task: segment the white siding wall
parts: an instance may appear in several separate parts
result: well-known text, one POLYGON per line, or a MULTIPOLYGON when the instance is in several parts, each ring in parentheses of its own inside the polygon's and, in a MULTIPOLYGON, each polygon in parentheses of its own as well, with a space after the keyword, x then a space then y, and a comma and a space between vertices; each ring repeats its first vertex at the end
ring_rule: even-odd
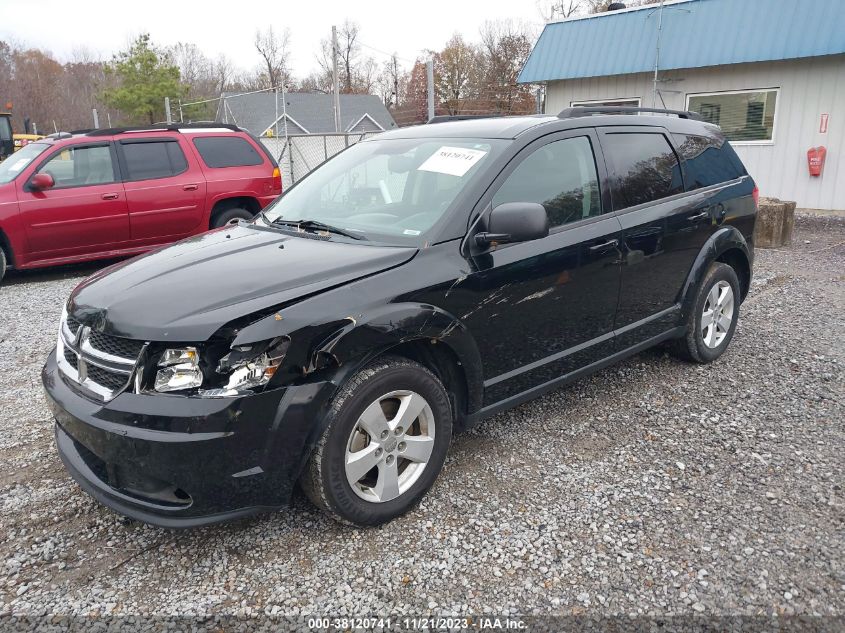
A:
MULTIPOLYGON (((798 60, 745 64, 662 72, 660 85, 666 108, 686 109, 686 94, 760 88, 780 88, 775 116, 774 145, 744 145, 738 141, 732 144, 760 188, 761 195, 796 201, 799 207, 808 208, 845 210, 845 54, 798 60), (809 177, 806 155, 807 149, 820 145, 827 147, 827 157, 822 177, 809 177), (820 113, 830 113, 827 134, 819 134, 820 113)), ((643 106, 652 107, 652 76, 647 73, 549 82, 546 100, 546 112, 555 113, 577 101, 631 97, 641 97, 643 106)))

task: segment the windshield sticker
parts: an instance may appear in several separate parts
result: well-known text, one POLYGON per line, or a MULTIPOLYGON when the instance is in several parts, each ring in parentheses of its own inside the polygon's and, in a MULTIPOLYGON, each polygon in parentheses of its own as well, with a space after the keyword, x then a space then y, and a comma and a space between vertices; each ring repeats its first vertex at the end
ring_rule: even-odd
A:
POLYGON ((416 236, 420 235, 421 231, 417 230, 407 229, 403 231, 403 235, 416 236))
POLYGON ((443 146, 428 158, 423 164, 418 167, 418 170, 440 173, 461 177, 465 175, 479 160, 485 156, 487 152, 478 150, 457 147, 443 146))

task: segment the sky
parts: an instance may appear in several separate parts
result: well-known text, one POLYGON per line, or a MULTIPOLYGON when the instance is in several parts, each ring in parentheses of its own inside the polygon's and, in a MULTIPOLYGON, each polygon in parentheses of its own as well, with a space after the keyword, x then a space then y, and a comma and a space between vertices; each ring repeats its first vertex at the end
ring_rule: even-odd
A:
POLYGON ((0 39, 46 49, 63 62, 75 49, 84 48, 107 60, 141 32, 149 32, 156 45, 167 45, 179 42, 194 43, 210 58, 225 52, 241 69, 252 69, 260 62, 253 44, 255 30, 272 25, 274 29, 291 28, 290 66, 297 77, 305 76, 317 67, 315 59, 322 38, 329 38, 332 24, 340 26, 347 17, 360 25, 360 41, 365 47, 361 52, 383 62, 393 52, 408 66, 425 49, 440 49, 456 31, 471 41, 478 41, 480 28, 486 20, 510 19, 531 23, 539 29, 541 21, 537 0, 429 0, 422 2, 371 0, 274 0, 203 1, 187 0, 143 0, 139 2, 87 0, 0 0, 0 39))

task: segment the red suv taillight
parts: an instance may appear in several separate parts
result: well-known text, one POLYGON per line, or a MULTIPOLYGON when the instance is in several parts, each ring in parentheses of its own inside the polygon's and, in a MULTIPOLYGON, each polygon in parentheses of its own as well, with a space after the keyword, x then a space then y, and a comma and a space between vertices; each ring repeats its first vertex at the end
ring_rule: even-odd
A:
POLYGON ((279 167, 275 167, 272 174, 272 191, 281 193, 282 187, 281 171, 279 167))
POLYGON ((759 194, 759 190, 756 184, 752 192, 752 197, 756 208, 758 206, 759 194))

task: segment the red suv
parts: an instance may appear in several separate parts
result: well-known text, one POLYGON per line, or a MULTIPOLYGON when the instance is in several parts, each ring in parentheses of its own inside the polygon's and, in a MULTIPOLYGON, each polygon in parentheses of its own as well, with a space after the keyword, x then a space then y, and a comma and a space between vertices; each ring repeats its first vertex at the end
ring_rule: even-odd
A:
POLYGON ((213 127, 190 125, 137 129, 105 129, 75 134, 61 133, 30 144, 0 163, 0 280, 7 266, 23 269, 136 254, 229 223, 253 217, 281 193, 281 177, 277 162, 255 137, 235 126, 217 124, 213 127))

